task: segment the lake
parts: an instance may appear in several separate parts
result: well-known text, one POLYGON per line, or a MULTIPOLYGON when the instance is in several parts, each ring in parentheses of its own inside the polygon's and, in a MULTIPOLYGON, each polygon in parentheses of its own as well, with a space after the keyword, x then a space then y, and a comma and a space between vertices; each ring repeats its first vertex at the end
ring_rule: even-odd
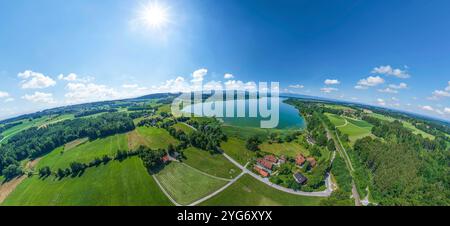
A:
MULTIPOLYGON (((278 98, 274 101, 279 101, 279 121, 277 129, 301 129, 305 128, 305 123, 304 118, 300 115, 298 110, 294 106, 284 103, 285 98, 278 98)), ((225 104, 222 106, 226 106, 226 104, 233 104, 234 101, 235 110, 240 103, 241 105, 245 101, 245 107, 246 117, 237 117, 235 113, 235 117, 216 117, 221 120, 226 124, 236 126, 251 127, 255 127, 259 128, 261 120, 267 120, 270 118, 263 118, 258 113, 258 117, 249 117, 249 100, 248 100, 237 100, 217 101, 216 104, 225 104)), ((193 112, 193 109, 202 109, 202 103, 198 103, 193 105, 183 108, 182 112, 193 112)), ((268 98, 263 98, 262 101, 268 101, 269 109, 271 105, 269 101, 270 97, 268 98)))

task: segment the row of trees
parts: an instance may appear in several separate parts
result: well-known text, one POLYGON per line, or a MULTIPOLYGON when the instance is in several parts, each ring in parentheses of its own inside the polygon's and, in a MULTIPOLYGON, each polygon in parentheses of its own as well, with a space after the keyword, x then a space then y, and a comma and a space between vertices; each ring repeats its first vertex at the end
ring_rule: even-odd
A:
POLYGON ((92 140, 102 137, 104 137, 118 133, 128 132, 135 128, 133 120, 123 113, 111 113, 92 118, 79 118, 72 120, 67 120, 50 125, 44 128, 38 128, 34 127, 21 132, 10 138, 7 143, 0 146, 0 171, 8 180, 20 174, 21 171, 15 169, 19 168, 19 161, 29 158, 35 158, 47 153, 62 145, 77 139, 87 137, 92 140), (14 164, 16 167, 9 167, 14 164), (13 172, 20 172, 15 175, 13 172))
POLYGON ((111 109, 105 108, 101 108, 99 109, 94 109, 82 111, 78 113, 77 113, 73 116, 76 118, 88 116, 101 113, 106 113, 106 112, 110 113, 117 112, 118 110, 113 108, 111 109))

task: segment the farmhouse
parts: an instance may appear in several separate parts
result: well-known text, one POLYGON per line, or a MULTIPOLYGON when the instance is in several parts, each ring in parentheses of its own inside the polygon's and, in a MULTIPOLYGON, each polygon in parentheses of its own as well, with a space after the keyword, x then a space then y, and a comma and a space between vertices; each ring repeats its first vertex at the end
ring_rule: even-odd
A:
POLYGON ((270 174, 268 172, 261 168, 256 165, 255 164, 254 169, 255 171, 259 173, 262 177, 268 177, 270 174))
POLYGON ((305 157, 301 154, 300 154, 296 157, 295 161, 297 165, 302 166, 306 160, 305 161, 305 157))
POLYGON ((273 163, 260 158, 258 159, 257 160, 258 164, 263 167, 269 170, 272 170, 273 166, 273 163))
POLYGON ((310 163, 311 167, 315 167, 317 163, 315 159, 316 158, 310 157, 309 158, 308 156, 307 161, 310 163))
POLYGON ((307 179, 303 174, 299 173, 295 173, 293 176, 295 180, 298 184, 305 184, 307 181, 307 179))
POLYGON ((276 164, 278 161, 278 159, 273 155, 266 155, 264 158, 265 160, 276 164))

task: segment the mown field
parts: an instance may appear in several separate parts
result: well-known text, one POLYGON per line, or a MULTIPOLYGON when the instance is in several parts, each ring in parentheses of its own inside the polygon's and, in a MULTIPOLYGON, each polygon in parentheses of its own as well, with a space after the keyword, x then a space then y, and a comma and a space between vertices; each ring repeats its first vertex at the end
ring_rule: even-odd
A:
POLYGON ((251 151, 246 148, 246 143, 244 140, 233 137, 229 137, 227 141, 221 143, 221 149, 232 158, 238 162, 242 165, 244 165, 257 155, 255 154, 256 153, 251 151))
POLYGON ((212 198, 200 204, 204 206, 317 206, 323 198, 315 197, 298 196, 280 191, 270 187, 248 175, 245 175, 225 190, 212 198))
POLYGON ((44 180, 38 178, 38 176, 34 176, 23 181, 6 199, 2 204, 6 206, 29 206, 39 205, 48 206, 101 206, 144 205, 167 206, 172 204, 159 188, 153 179, 147 172, 141 160, 136 157, 124 160, 124 162, 112 161, 105 165, 87 169, 81 177, 69 177, 59 180, 51 176, 44 180))
POLYGON ((188 147, 184 152, 186 158, 183 162, 190 166, 209 174, 215 176, 230 179, 236 177, 242 171, 229 161, 221 154, 211 154, 207 151, 202 150, 192 147, 188 147))
POLYGON ((203 174, 194 169, 190 168, 182 163, 172 162, 163 169, 163 170, 156 174, 156 177, 164 188, 173 199, 180 204, 187 205, 215 191, 226 184, 227 181, 214 178, 203 174))

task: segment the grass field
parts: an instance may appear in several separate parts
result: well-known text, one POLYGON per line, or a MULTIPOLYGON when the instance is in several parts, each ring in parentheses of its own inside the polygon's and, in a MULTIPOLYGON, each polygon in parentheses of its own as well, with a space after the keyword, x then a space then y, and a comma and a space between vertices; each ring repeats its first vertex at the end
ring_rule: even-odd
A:
POLYGON ((194 131, 194 129, 183 123, 181 123, 179 122, 172 126, 178 131, 180 130, 189 135, 190 134, 194 131))
POLYGON ((187 205, 215 191, 226 184, 228 181, 220 180, 216 179, 203 174, 180 163, 172 162, 156 175, 157 178, 160 182, 164 188, 174 200, 183 205, 187 205))
POLYGON ((193 147, 188 147, 184 152, 187 159, 183 161, 185 163, 197 169, 214 176, 230 179, 236 177, 242 171, 225 158, 222 154, 215 154, 213 155, 206 151, 198 149, 193 147))
POLYGON ((135 148, 140 145, 144 145, 154 149, 162 148, 166 149, 170 143, 175 145, 179 143, 176 139, 171 136, 166 130, 160 128, 150 127, 139 127, 134 131, 130 132, 128 136, 128 140, 130 148, 135 148))
POLYGON ((299 154, 303 154, 305 156, 309 156, 309 152, 301 145, 295 142, 274 143, 270 144, 266 142, 265 142, 259 146, 261 150, 265 152, 272 153, 278 156, 283 155, 296 158, 295 157, 299 154))
POLYGON ((300 196, 294 195, 277 190, 268 186, 248 175, 245 175, 221 193, 202 203, 203 206, 317 206, 323 198, 300 196))
POLYGON ((325 113, 325 114, 335 126, 341 126, 345 124, 345 120, 341 117, 330 113, 325 113))
POLYGON ((222 128, 224 132, 227 136, 232 137, 243 139, 245 140, 251 137, 251 136, 258 135, 262 137, 266 137, 269 133, 267 129, 256 128, 252 127, 241 127, 226 125, 225 124, 222 128))
POLYGON ((35 176, 24 181, 10 194, 2 204, 8 206, 24 205, 67 206, 93 206, 142 205, 152 205, 163 206, 172 205, 168 199, 159 188, 153 179, 147 172, 141 160, 137 157, 133 157, 122 162, 112 161, 106 165, 102 165, 95 168, 89 168, 81 177, 71 178, 69 177, 61 180, 57 180, 52 177, 42 180, 35 176))
POLYGON ((78 146, 74 147, 70 149, 65 149, 62 147, 56 149, 41 159, 37 166, 37 170, 38 169, 45 166, 49 166, 52 170, 56 170, 59 168, 67 168, 71 162, 75 161, 83 163, 88 163, 96 157, 100 157, 100 158, 104 155, 112 156, 116 154, 118 150, 128 150, 127 143, 126 134, 118 134, 112 136, 87 142, 78 146))
POLYGON ((229 137, 227 142, 223 142, 221 143, 221 147, 225 152, 227 154, 242 165, 244 165, 257 155, 253 152, 247 149, 245 141, 234 137, 229 137))
POLYGON ((350 144, 353 145, 355 141, 361 138, 372 135, 371 131, 372 127, 372 125, 364 121, 360 120, 353 119, 346 117, 345 118, 337 115, 331 114, 326 114, 327 116, 330 120, 335 126, 338 126, 338 129, 343 133, 348 135, 349 136, 350 144), (345 120, 347 120, 347 125, 345 125, 345 120))

